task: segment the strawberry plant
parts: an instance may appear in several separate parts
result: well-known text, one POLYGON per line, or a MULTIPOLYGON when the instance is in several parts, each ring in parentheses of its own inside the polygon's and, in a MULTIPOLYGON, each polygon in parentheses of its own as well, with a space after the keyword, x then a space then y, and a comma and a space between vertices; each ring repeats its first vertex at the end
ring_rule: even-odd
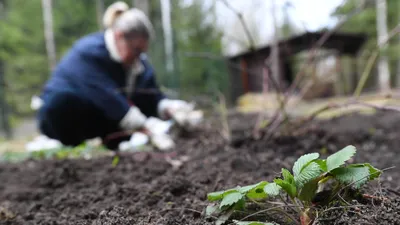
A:
MULTIPOLYGON (((284 205, 297 213, 298 223, 305 225, 311 224, 315 220, 316 206, 327 205, 333 202, 355 197, 353 190, 358 191, 366 183, 379 177, 382 171, 378 170, 368 163, 358 164, 345 164, 356 154, 356 148, 353 146, 348 146, 324 159, 320 159, 319 153, 312 153, 301 156, 294 164, 291 172, 287 169, 283 168, 281 172, 281 176, 276 178, 271 182, 263 181, 256 184, 247 186, 234 188, 222 191, 214 192, 208 194, 208 200, 213 203, 206 207, 206 216, 219 215, 216 224, 224 224, 232 215, 236 211, 242 211, 246 209, 246 204, 251 203, 261 203, 271 197, 279 197, 284 205)), ((282 207, 273 207, 273 210, 278 210, 293 220, 297 220, 288 212, 282 211, 282 207)), ((269 224, 271 223, 257 222, 234 221, 235 224, 269 224)))

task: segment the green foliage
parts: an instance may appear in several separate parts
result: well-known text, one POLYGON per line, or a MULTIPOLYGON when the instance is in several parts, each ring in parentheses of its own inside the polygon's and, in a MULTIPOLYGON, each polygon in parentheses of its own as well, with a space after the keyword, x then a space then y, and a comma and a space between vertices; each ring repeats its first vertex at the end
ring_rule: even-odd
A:
POLYGON ((301 173, 294 177, 296 185, 298 189, 303 188, 304 185, 312 180, 317 178, 321 174, 322 170, 318 164, 314 162, 310 162, 308 165, 304 166, 304 167, 301 172, 301 173))
MULTIPOLYGON (((374 1, 366 1, 366 9, 349 19, 340 29, 341 31, 353 33, 365 33, 368 39, 364 51, 360 60, 363 60, 360 65, 365 65, 368 58, 376 48, 377 44, 376 7, 374 1)), ((388 43, 387 50, 383 54, 387 55, 389 61, 391 77, 392 77, 393 82, 396 75, 398 59, 400 59, 400 55, 398 49, 399 43, 396 37, 388 43)), ((394 29, 398 23, 400 16, 399 10, 400 5, 400 1, 396 0, 387 0, 387 20, 388 30, 394 29)), ((336 8, 336 9, 332 14, 333 17, 340 18, 343 16, 347 15, 355 9, 360 4, 360 0, 346 0, 343 4, 336 8)), ((368 81, 368 85, 373 85, 376 78, 373 75, 368 81)), ((360 68, 363 69, 363 66, 360 68)))
MULTIPOLYGON (((207 211, 208 215, 217 214, 221 214, 225 216, 228 211, 232 214, 232 209, 244 209, 246 202, 255 200, 254 196, 248 194, 254 191, 258 193, 257 197, 257 201, 265 200, 270 197, 275 197, 284 194, 290 197, 294 204, 300 201, 302 204, 298 206, 299 210, 299 216, 305 216, 310 217, 312 210, 313 200, 318 192, 323 190, 328 180, 333 181, 331 196, 327 196, 327 199, 333 200, 337 193, 351 187, 355 189, 359 189, 369 181, 376 179, 380 176, 381 172, 368 163, 358 164, 345 164, 356 154, 356 148, 353 146, 348 146, 324 159, 320 159, 318 153, 312 153, 301 156, 294 164, 293 169, 293 175, 289 170, 282 168, 282 178, 275 178, 272 183, 264 181, 252 185, 210 193, 208 195, 208 200, 214 202, 221 201, 219 210, 215 210, 210 206, 207 211), (261 189, 264 195, 261 195, 261 189)), ((350 198, 353 196, 344 196, 350 198)))
POLYGON ((317 153, 311 153, 302 156, 295 162, 293 168, 293 172, 294 176, 298 176, 302 171, 304 167, 305 167, 311 162, 319 157, 319 154, 317 153))
POLYGON ((352 158, 356 152, 356 150, 354 146, 347 146, 347 147, 336 153, 328 157, 326 161, 327 168, 327 172, 329 172, 343 165, 348 160, 352 158))
MULTIPOLYGON (((264 187, 264 191, 267 195, 272 196, 278 196, 280 192, 281 188, 282 190, 281 186, 276 183, 276 180, 275 183, 270 183, 268 184, 264 187)), ((288 193, 291 191, 287 191, 288 193)))
MULTIPOLYGON (((215 3, 207 4, 203 1, 199 0, 194 0, 192 4, 188 4, 181 0, 177 1, 171 1, 173 6, 172 23, 175 29, 176 41, 176 50, 178 61, 177 65, 180 78, 180 90, 185 96, 201 93, 215 93, 217 90, 225 94, 228 87, 227 72, 225 62, 221 60, 210 59, 197 57, 190 57, 185 53, 192 52, 202 53, 205 52, 218 56, 222 54, 222 42, 221 44, 222 32, 216 25, 215 3)), ((174 73, 174 76, 179 75, 174 73)))
POLYGON ((351 184, 355 186, 353 187, 359 188, 360 186, 364 184, 368 181, 369 173, 369 168, 367 167, 348 167, 344 168, 336 168, 329 173, 333 174, 335 179, 336 179, 340 182, 346 184, 351 184))
POLYGON ((256 184, 236 188, 223 191, 213 192, 208 194, 207 197, 209 201, 217 201, 222 200, 219 207, 220 209, 227 208, 243 208, 244 206, 242 200, 250 199, 251 200, 263 199, 267 197, 267 193, 264 192, 264 187, 269 183, 267 182, 263 181, 256 184))
POLYGON ((112 166, 115 167, 119 164, 120 158, 117 154, 115 157, 114 155, 112 162, 112 166))
POLYGON ((0 162, 20 162, 29 159, 34 159, 38 160, 47 159, 56 159, 60 160, 65 159, 91 158, 104 155, 108 153, 107 149, 103 147, 91 147, 84 143, 84 144, 74 147, 64 147, 55 149, 43 150, 31 152, 22 151, 24 152, 8 151, 0 154, 0 162))
POLYGON ((235 205, 241 208, 241 200, 243 200, 244 196, 243 194, 237 191, 236 191, 226 194, 221 202, 220 207, 220 209, 228 208, 234 205, 235 205))

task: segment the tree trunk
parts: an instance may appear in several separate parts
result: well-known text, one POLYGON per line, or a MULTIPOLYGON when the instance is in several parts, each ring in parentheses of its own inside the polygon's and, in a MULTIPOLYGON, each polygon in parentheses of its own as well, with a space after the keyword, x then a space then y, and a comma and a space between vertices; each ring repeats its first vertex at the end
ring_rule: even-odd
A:
POLYGON ((164 35, 165 48, 166 60, 166 70, 169 75, 172 75, 174 70, 174 64, 173 43, 172 31, 171 20, 171 5, 169 0, 160 0, 162 17, 162 23, 164 35))
POLYGON ((6 99, 5 83, 4 70, 3 64, 1 60, 0 63, 0 112, 1 120, 0 122, 2 126, 2 130, 3 130, 5 134, 7 139, 11 139, 12 137, 12 131, 9 120, 8 107, 6 99))
POLYGON ((278 86, 278 90, 274 90, 278 92, 280 88, 282 88, 280 72, 279 51, 279 28, 277 22, 276 9, 277 11, 276 5, 277 7, 276 0, 273 0, 272 3, 271 12, 274 29, 274 36, 273 43, 271 51, 272 76, 275 80, 278 86))
POLYGON ((52 6, 52 0, 42 0, 43 17, 44 23, 44 32, 46 44, 47 56, 48 54, 49 68, 51 72, 54 68, 56 64, 56 51, 54 37, 53 27, 52 6))
POLYGON ((95 0, 96 2, 96 7, 97 21, 99 29, 99 30, 103 30, 103 17, 105 9, 104 6, 104 0, 95 0))
POLYGON ((387 39, 388 35, 387 24, 387 4, 386 0, 376 0, 376 6, 377 16, 376 14, 377 22, 377 29, 378 41, 378 45, 383 54, 380 56, 378 64, 378 79, 379 87, 380 91, 386 91, 390 90, 390 76, 389 65, 387 57, 385 52, 384 52, 386 48, 384 46, 383 42, 387 39))
MULTIPOLYGON (((396 85, 397 83, 397 88, 400 88, 400 59, 398 59, 397 62, 397 72, 396 76, 397 80, 396 85)), ((397 10, 398 14, 397 12, 398 17, 397 19, 400 24, 400 1, 397 1, 398 6, 397 4, 398 12, 397 10)), ((400 32, 398 35, 398 45, 400 45, 400 32)))

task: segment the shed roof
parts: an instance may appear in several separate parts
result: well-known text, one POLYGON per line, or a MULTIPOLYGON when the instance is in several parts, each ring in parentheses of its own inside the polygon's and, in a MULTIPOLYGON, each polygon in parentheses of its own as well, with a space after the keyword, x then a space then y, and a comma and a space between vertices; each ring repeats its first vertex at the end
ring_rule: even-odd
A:
MULTIPOLYGON (((321 47, 327 49, 335 49, 339 51, 343 54, 356 55, 363 45, 367 40, 367 35, 360 33, 346 33, 336 32, 331 34, 321 47)), ((323 36, 325 32, 307 32, 300 35, 295 36, 284 40, 279 41, 279 45, 281 53, 283 52, 286 54, 295 54, 301 51, 312 48, 319 39, 323 36)), ((238 54, 233 56, 229 56, 228 59, 233 60, 243 57, 250 56, 256 54, 268 54, 271 50, 271 45, 267 45, 259 48, 254 51, 249 51, 238 54)))

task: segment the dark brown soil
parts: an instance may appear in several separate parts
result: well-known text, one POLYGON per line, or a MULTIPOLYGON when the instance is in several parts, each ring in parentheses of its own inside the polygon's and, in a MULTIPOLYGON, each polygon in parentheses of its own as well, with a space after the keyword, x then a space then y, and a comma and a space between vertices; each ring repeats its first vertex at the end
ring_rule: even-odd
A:
POLYGON ((397 166, 385 172, 379 182, 375 182, 368 187, 368 193, 372 195, 377 194, 386 196, 390 201, 384 203, 366 204, 358 208, 341 208, 330 210, 320 216, 319 224, 400 224, 400 202, 395 193, 400 191, 400 159, 399 155, 400 139, 400 114, 381 113, 371 117, 355 115, 320 123, 314 123, 311 130, 298 136, 278 136, 268 142, 264 140, 254 141, 244 138, 251 130, 255 120, 254 116, 235 115, 230 118, 234 141, 233 146, 224 142, 216 125, 208 127, 202 132, 179 139, 179 145, 175 150, 176 156, 188 156, 189 160, 180 169, 174 169, 162 155, 145 155, 146 153, 124 155, 116 167, 112 167, 112 157, 107 157, 91 160, 32 161, 16 164, 0 164, 0 224, 135 224, 176 225, 183 224, 200 225, 215 224, 211 221, 205 220, 201 213, 207 204, 206 195, 209 192, 273 179, 283 166, 290 169, 297 157, 308 152, 325 152, 330 153, 351 144, 357 147, 356 162, 369 162, 380 169, 397 166))

